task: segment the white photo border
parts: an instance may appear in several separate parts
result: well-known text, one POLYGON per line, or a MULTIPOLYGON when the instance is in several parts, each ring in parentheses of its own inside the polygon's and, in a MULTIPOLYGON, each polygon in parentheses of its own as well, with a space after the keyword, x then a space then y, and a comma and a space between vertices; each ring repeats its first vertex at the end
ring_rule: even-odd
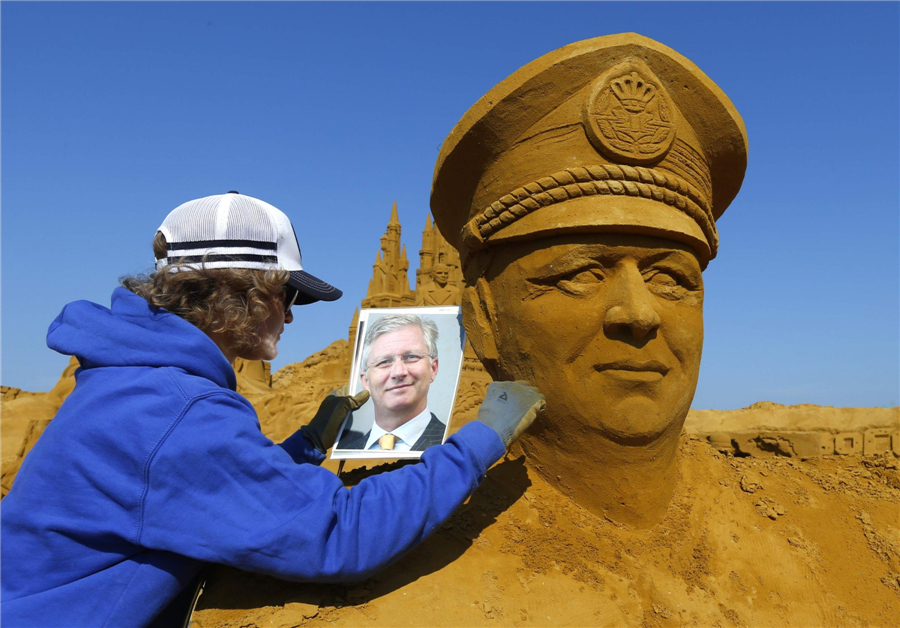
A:
MULTIPOLYGON (((348 390, 350 395, 354 395, 362 390, 360 375, 361 348, 365 332, 368 327, 370 318, 378 318, 385 315, 414 314, 424 317, 452 317, 456 319, 459 329, 460 344, 458 361, 454 364, 449 364, 439 352, 440 369, 455 367, 455 377, 442 443, 446 440, 458 391, 464 357, 466 339, 459 306, 375 308, 361 310, 359 316, 348 390)), ((338 431, 339 437, 331 451, 330 460, 352 460, 365 459, 376 460, 417 459, 421 457, 423 451, 394 451, 387 455, 381 450, 371 451, 348 449, 338 449, 338 443, 350 418, 349 414, 338 431)))

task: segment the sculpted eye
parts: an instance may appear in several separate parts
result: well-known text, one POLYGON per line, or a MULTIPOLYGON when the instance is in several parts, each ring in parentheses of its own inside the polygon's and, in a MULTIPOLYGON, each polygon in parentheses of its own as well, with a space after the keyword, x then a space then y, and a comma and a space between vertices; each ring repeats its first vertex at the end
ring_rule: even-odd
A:
POLYGON ((560 281, 566 281, 579 284, 583 284, 596 283, 602 281, 603 279, 602 273, 597 269, 586 269, 571 274, 560 279, 560 281))
POLYGON ((588 259, 580 259, 576 262, 568 261, 555 267, 551 265, 543 269, 547 273, 529 280, 529 298, 535 299, 548 294, 562 294, 575 297, 588 297, 595 296, 603 287, 611 270, 596 260, 588 259))
POLYGON ((589 294, 601 284, 604 280, 604 276, 600 268, 590 268, 573 272, 557 279, 556 284, 557 288, 566 293, 578 296, 589 294))
POLYGON ((647 282, 658 286, 666 286, 673 287, 682 285, 682 281, 674 275, 667 272, 659 271, 655 271, 649 275, 646 279, 647 282))
POLYGON ((649 289, 662 298, 670 300, 680 300, 699 296, 702 297, 702 280, 689 272, 685 272, 678 268, 656 266, 648 269, 643 273, 644 280, 649 289))

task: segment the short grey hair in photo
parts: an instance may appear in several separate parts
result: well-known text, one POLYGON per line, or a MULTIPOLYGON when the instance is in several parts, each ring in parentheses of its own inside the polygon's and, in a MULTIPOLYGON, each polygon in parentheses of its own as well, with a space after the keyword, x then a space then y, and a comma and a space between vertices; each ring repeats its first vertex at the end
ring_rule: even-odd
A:
POLYGON ((367 368, 371 344, 380 336, 408 326, 417 326, 422 330, 427 351, 431 358, 437 358, 437 352, 438 328, 434 321, 423 318, 415 314, 395 314, 381 317, 370 326, 366 333, 363 345, 361 364, 363 369, 367 368))

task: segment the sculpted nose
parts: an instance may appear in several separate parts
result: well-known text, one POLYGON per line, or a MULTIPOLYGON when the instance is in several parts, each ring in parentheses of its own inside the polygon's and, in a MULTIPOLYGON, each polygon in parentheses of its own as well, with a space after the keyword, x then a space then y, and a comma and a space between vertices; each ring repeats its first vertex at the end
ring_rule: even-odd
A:
POLYGON ((604 320, 604 331, 609 338, 624 334, 640 341, 659 328, 661 320, 656 310, 654 299, 637 268, 632 266, 619 269, 610 279, 609 301, 604 320))

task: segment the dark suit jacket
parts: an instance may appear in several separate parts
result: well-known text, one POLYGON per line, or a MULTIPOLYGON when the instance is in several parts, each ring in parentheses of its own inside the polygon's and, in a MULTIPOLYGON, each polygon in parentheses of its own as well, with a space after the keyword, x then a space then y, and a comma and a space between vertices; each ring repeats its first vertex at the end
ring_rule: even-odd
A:
MULTIPOLYGON (((410 451, 423 451, 431 446, 441 444, 446 427, 446 424, 439 420, 434 413, 431 413, 431 419, 420 437, 412 446, 410 451)), ((364 448, 372 431, 363 434, 356 432, 345 432, 339 442, 336 448, 343 449, 355 449, 359 450, 364 448)))

